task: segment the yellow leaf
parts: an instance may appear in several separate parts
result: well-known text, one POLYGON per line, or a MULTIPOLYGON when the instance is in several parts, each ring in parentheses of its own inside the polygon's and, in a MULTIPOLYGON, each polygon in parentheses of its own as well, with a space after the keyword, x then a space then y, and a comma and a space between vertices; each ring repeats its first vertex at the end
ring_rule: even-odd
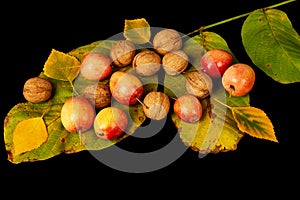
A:
POLYGON ((36 117, 34 118, 30 118, 22 121, 17 124, 13 133, 13 139, 14 151, 15 155, 17 155, 37 148, 46 141, 48 137, 48 133, 46 127, 46 126, 42 118, 43 117, 36 117))
POLYGON ((149 42, 150 40, 151 35, 150 26, 146 20, 145 18, 138 18, 140 19, 129 20, 125 20, 124 33, 124 37, 129 40, 136 44, 143 44, 149 42))
POLYGON ((271 121, 263 110, 254 107, 248 106, 244 106, 246 107, 233 107, 231 108, 233 116, 237 123, 238 127, 241 131, 246 133, 254 137, 261 139, 272 140, 270 141, 278 142, 277 137, 276 139, 275 133, 272 122, 271 121))
POLYGON ((46 62, 45 62, 43 70, 45 75, 51 78, 64 81, 73 81, 77 76, 79 72, 80 66, 80 61, 75 57, 59 51, 52 49, 52 50, 46 62))

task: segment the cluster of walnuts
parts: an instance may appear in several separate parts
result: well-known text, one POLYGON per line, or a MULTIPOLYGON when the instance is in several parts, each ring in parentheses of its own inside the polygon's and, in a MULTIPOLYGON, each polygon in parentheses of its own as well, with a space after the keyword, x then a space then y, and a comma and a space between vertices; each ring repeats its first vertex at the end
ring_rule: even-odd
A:
POLYGON ((111 48, 110 53, 110 57, 112 60, 114 66, 119 67, 129 66, 131 63, 133 68, 138 75, 145 76, 149 76, 153 75, 159 71, 162 66, 166 73, 170 75, 174 75, 178 74, 182 72, 187 68, 188 64, 188 56, 182 49, 182 39, 180 34, 176 30, 172 29, 164 29, 155 34, 152 43, 154 49, 147 49, 137 50, 134 43, 129 40, 120 40, 111 48))

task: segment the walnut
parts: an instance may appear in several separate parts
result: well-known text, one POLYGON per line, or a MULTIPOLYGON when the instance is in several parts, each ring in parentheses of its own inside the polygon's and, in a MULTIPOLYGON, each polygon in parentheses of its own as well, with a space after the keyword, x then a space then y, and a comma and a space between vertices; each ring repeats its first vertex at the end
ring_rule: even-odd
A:
POLYGON ((159 54, 164 55, 169 52, 172 51, 181 49, 182 45, 182 39, 180 33, 173 29, 164 29, 156 33, 153 39, 153 47, 159 54))
POLYGON ((38 103, 46 101, 51 98, 52 92, 52 85, 50 81, 46 79, 39 77, 31 77, 33 78, 29 78, 25 83, 23 87, 23 95, 26 100, 33 103, 38 103))
POLYGON ((124 67, 132 63, 133 60, 136 53, 136 49, 134 43, 128 40, 119 40, 114 44, 110 50, 110 56, 112 60, 113 65, 114 65, 118 67, 124 67))
POLYGON ((169 52, 163 56, 162 60, 162 64, 163 68, 168 75, 177 75, 183 72, 187 67, 189 63, 188 58, 188 56, 184 51, 180 50, 175 50, 177 51, 173 51, 169 52))
POLYGON ((161 57, 156 52, 149 50, 145 50, 136 54, 133 61, 132 66, 136 73, 142 76, 149 76, 153 75, 157 72, 158 72, 161 66, 161 57))
POLYGON ((203 72, 199 71, 192 71, 188 76, 187 80, 186 85, 187 92, 199 98, 199 99, 203 99, 208 96, 209 96, 212 90, 213 86, 212 78, 207 74, 203 72))
POLYGON ((143 109, 146 116, 151 119, 156 120, 160 120, 166 117, 170 109, 170 100, 168 96, 165 93, 157 91, 152 91, 148 93, 147 93, 143 101, 143 109))
POLYGON ((83 92, 83 96, 89 100, 95 107, 96 108, 103 108, 109 106, 111 102, 111 94, 109 88, 110 87, 106 84, 98 82, 99 83, 94 84, 90 84, 86 86, 83 92))

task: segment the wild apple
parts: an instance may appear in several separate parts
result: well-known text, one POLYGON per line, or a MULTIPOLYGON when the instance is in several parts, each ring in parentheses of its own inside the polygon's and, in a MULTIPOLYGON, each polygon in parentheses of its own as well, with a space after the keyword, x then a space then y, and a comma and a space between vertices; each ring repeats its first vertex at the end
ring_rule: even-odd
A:
POLYGON ((111 66, 112 61, 109 57, 97 52, 92 52, 85 55, 82 60, 80 68, 80 73, 81 71, 82 76, 88 80, 95 81, 97 81, 105 79, 111 75, 112 73, 112 64, 111 66))
POLYGON ((202 116, 202 107, 201 103, 197 97, 193 95, 189 94, 183 94, 176 99, 173 105, 173 107, 175 114, 177 114, 178 117, 184 121, 190 123, 195 123, 195 122, 199 121, 202 116))
POLYGON ((222 79, 222 83, 225 89, 230 95, 235 96, 243 96, 250 92, 250 91, 253 87, 255 82, 255 73, 252 67, 246 64, 241 63, 237 63, 232 65, 224 72, 222 79))
POLYGON ((200 63, 200 67, 202 70, 213 78, 217 78, 222 76, 226 69, 231 65, 233 60, 233 56, 227 51, 220 49, 212 49, 208 51, 201 57, 200 63))
POLYGON ((114 99, 120 103, 127 105, 132 105, 136 104, 143 94, 143 85, 139 78, 136 76, 128 72, 120 71, 116 71, 111 75, 109 83, 111 94, 114 98, 114 99))
POLYGON ((69 97, 65 102, 62 107, 61 112, 61 120, 62 124, 67 131, 70 132, 75 132, 79 131, 82 132, 86 131, 91 128, 93 124, 95 116, 95 110, 90 101, 85 98, 81 97, 69 97))
POLYGON ((128 124, 128 120, 127 115, 124 111, 117 107, 113 107, 111 106, 109 107, 103 108, 103 109, 99 111, 95 118, 94 125, 94 129, 95 133, 100 139, 109 140, 115 139, 122 135, 125 131, 128 124))

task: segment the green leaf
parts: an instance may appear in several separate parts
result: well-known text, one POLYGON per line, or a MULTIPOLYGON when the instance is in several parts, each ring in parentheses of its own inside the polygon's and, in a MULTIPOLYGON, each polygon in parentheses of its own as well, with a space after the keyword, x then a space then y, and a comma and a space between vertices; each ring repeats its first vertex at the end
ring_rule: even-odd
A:
POLYGON ((59 80, 72 82, 70 81, 72 81, 76 78, 79 72, 80 64, 80 62, 74 57, 59 51, 58 51, 53 48, 45 63, 44 66, 43 70, 46 76, 59 80))
POLYGON ((124 33, 125 38, 131 41, 136 44, 144 44, 149 42, 150 40, 151 35, 150 26, 148 23, 145 18, 138 18, 140 19, 129 20, 125 20, 124 33))
POLYGON ((168 75, 166 74, 164 78, 164 93, 168 95, 171 98, 175 99, 181 95, 187 92, 186 88, 186 84, 188 73, 183 73, 185 74, 180 74, 176 76, 168 75), (181 84, 178 84, 179 83, 181 84))
POLYGON ((278 142, 275 135, 274 128, 271 121, 268 117, 264 111, 258 108, 257 108, 249 106, 245 107, 232 107, 231 110, 235 119, 240 130, 254 137, 261 139, 272 140, 270 141, 278 142))
POLYGON ((275 9, 259 9, 250 13, 250 14, 246 19, 242 27, 242 41, 246 51, 253 63, 270 77, 276 81, 286 84, 300 81, 300 37, 293 27, 291 22, 286 14, 282 11, 275 9))

